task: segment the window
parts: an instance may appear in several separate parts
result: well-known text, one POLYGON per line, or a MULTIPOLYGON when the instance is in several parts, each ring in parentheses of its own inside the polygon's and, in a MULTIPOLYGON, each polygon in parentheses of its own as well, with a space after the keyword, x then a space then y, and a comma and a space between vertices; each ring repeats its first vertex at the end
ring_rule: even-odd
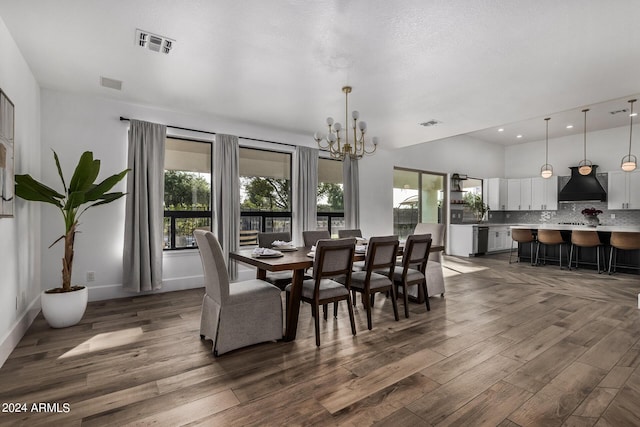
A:
POLYGON ((164 249, 183 249, 196 247, 193 235, 193 231, 197 228, 211 229, 211 143, 167 137, 165 148, 164 203, 164 249))
POLYGON ((446 204, 444 198, 446 193, 445 188, 446 174, 436 173, 394 168, 393 201, 394 233, 401 238, 405 238, 412 233, 418 223, 446 223, 443 208, 446 204))
POLYGON ((333 237, 337 237, 337 231, 344 228, 344 196, 342 162, 335 160, 320 158, 318 161, 318 172, 317 229, 328 229, 333 237))
POLYGON ((291 154, 250 148, 240 148, 239 166, 240 170, 241 228, 240 245, 257 245, 257 233, 262 232, 274 232, 291 231, 291 154))

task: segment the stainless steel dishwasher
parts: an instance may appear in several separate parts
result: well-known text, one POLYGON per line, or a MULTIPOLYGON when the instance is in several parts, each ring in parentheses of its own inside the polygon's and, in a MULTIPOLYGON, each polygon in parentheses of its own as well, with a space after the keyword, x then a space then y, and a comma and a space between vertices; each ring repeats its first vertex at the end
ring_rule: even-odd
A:
POLYGON ((473 226, 473 256, 478 255, 486 253, 488 249, 488 244, 489 226, 473 226))

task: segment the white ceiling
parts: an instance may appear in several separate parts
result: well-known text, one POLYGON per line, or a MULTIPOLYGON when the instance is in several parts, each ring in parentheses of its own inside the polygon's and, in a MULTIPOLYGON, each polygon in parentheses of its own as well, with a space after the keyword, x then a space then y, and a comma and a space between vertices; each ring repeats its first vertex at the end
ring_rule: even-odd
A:
MULTIPOLYGON (((491 130, 475 136, 506 144, 516 143, 544 137, 544 116, 571 110, 576 132, 582 132, 581 108, 616 99, 615 109, 625 108, 627 98, 640 92, 640 2, 636 0, 513 0, 509 1, 487 0, 218 0, 214 1, 140 0, 0 0, 0 15, 42 87, 112 98, 164 108, 234 119, 310 135, 322 129, 328 114, 344 123, 344 96, 340 90, 346 83, 354 87, 349 106, 359 110, 371 133, 380 137, 384 147, 400 147, 510 124, 509 130, 527 135, 522 140, 493 138, 491 130), (137 28, 176 40, 169 56, 139 48, 134 41, 137 28), (121 92, 99 86, 100 76, 124 81, 121 92), (436 127, 423 127, 418 124, 433 119, 443 122, 436 127)), ((623 125, 598 118, 595 109, 589 117, 589 130, 623 125)), ((555 136, 562 120, 553 118, 549 135, 555 136)))

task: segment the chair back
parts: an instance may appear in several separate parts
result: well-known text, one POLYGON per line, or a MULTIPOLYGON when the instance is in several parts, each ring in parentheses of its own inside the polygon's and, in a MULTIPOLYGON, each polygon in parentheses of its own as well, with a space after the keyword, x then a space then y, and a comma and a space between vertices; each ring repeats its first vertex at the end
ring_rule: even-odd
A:
POLYGON ((362 233, 360 229, 349 229, 345 230, 338 230, 338 238, 357 237, 362 238, 362 233))
POLYGON ((521 229, 515 228, 511 230, 511 236, 513 241, 520 243, 529 243, 535 240, 533 233, 531 229, 521 229))
POLYGON ((220 304, 228 299, 229 293, 229 281, 227 269, 221 246, 212 232, 201 230, 195 230, 194 234, 200 254, 204 272, 205 286, 207 295, 220 304))
POLYGON ((640 232, 612 232, 610 242, 611 246, 623 250, 635 250, 640 249, 640 232))
POLYGON ((316 284, 323 278, 346 275, 349 282, 353 263, 353 258, 355 250, 355 238, 345 238, 343 239, 321 239, 316 242, 316 251, 313 268, 313 276, 316 280, 316 284))
POLYGON ((426 267, 432 242, 431 236, 427 234, 419 235, 409 235, 406 241, 404 251, 402 263, 403 267, 403 277, 406 276, 407 272, 410 267, 416 269, 424 274, 426 267))
POLYGON ((538 229, 538 242, 549 245, 560 244, 565 243, 559 230, 552 230, 538 229))
POLYGON ((432 245, 437 246, 444 246, 445 238, 445 231, 446 229, 445 224, 429 223, 418 223, 416 226, 413 234, 418 235, 430 234, 432 241, 432 245))
POLYGON ((571 236, 571 240, 572 244, 581 247, 595 247, 601 245, 601 242, 598 234, 596 231, 586 230, 573 230, 571 236))
POLYGON ((398 235, 392 235, 394 236, 377 237, 373 237, 369 239, 368 247, 365 262, 365 270, 369 278, 371 271, 379 271, 388 270, 388 278, 392 279, 399 245, 398 235))
POLYGON ((315 230, 313 231, 302 231, 303 239, 305 247, 310 247, 317 244, 315 243, 321 239, 330 239, 331 236, 328 230, 315 230))
POLYGON ((269 248, 272 246, 273 242, 278 240, 280 241, 291 242, 291 236, 290 232, 265 232, 258 234, 258 243, 259 247, 264 248, 269 248))

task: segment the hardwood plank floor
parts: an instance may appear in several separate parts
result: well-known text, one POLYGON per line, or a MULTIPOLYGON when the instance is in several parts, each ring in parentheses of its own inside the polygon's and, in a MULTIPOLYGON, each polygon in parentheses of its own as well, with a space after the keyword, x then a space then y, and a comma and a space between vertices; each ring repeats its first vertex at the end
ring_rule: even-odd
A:
POLYGON ((601 275, 589 270, 567 271, 554 266, 538 267, 507 263, 508 256, 501 254, 468 259, 445 257, 446 295, 431 299, 431 311, 427 313, 423 304, 410 304, 410 318, 394 322, 389 300, 379 296, 373 309, 374 329, 367 331, 365 310, 359 303, 356 312, 357 337, 351 335, 345 303, 340 305, 338 318, 321 321, 322 347, 315 347, 314 328, 309 306, 302 304, 296 342, 272 342, 241 349, 214 359, 210 341, 199 340, 201 289, 91 303, 81 323, 69 329, 54 330, 39 316, 0 371, 0 425, 62 425, 66 426, 179 425, 254 425, 427 426, 431 425, 546 426, 640 426, 640 312, 637 308, 640 275, 601 275), (10 404, 27 403, 27 412, 8 412, 10 404), (42 408, 40 412, 31 409, 34 403, 60 404, 42 408))

